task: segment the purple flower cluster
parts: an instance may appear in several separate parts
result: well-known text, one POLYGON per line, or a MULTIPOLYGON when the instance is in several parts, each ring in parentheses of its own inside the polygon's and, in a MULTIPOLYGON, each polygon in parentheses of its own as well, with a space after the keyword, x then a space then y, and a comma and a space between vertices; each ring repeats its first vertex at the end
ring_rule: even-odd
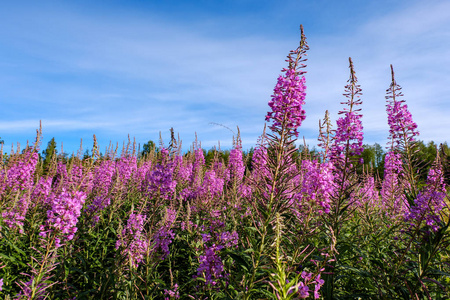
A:
POLYGON ((395 80, 393 67, 391 66, 392 81, 389 88, 386 90, 387 94, 386 98, 387 102, 386 109, 388 117, 389 131, 390 135, 389 137, 390 143, 393 148, 400 146, 403 147, 408 146, 404 143, 408 143, 414 140, 414 137, 419 135, 417 128, 417 124, 413 121, 412 116, 404 100, 399 99, 404 96, 401 91, 402 88, 397 84, 395 80))
POLYGON ((93 199, 92 204, 88 205, 86 209, 86 213, 90 215, 91 219, 91 220, 94 225, 97 224, 100 218, 100 213, 111 203, 110 198, 106 198, 101 196, 98 196, 93 199))
POLYGON ((147 175, 150 173, 152 166, 152 161, 144 161, 139 167, 139 164, 136 171, 134 174, 133 178, 134 184, 135 184, 138 191, 143 191, 143 188, 145 185, 147 175))
POLYGON ((344 111, 344 116, 337 120, 337 127, 336 131, 331 148, 331 155, 333 162, 337 159, 342 159, 346 156, 360 155, 364 149, 363 148, 363 128, 361 120, 362 115, 358 114, 353 111, 344 111))
POLYGON ((321 207, 318 213, 328 213, 330 209, 331 196, 334 189, 334 184, 333 165, 329 162, 321 163, 315 160, 312 161, 308 160, 302 160, 302 174, 300 183, 301 188, 300 192, 296 196, 300 205, 305 202, 314 202, 321 207))
POLYGON ((186 161, 185 163, 182 158, 183 157, 179 157, 177 160, 178 164, 177 162, 178 169, 177 176, 176 178, 178 182, 188 182, 192 176, 193 170, 193 164, 186 161))
POLYGON ((351 197, 351 203, 356 206, 362 206, 367 203, 369 206, 374 207, 379 204, 379 193, 375 186, 375 180, 373 176, 366 176, 361 184, 358 189, 352 192, 351 197))
MULTIPOLYGON (((235 231, 232 232, 222 231, 226 224, 214 218, 209 227, 209 232, 201 234, 204 247, 204 253, 198 257, 200 264, 197 270, 197 277, 203 277, 206 281, 206 285, 211 285, 213 286, 217 284, 217 280, 221 278, 226 278, 228 275, 224 273, 224 266, 219 254, 222 249, 227 248, 237 247, 239 239, 239 234, 235 231)), ((210 216, 216 218, 220 215, 220 211, 212 211, 210 216)), ((202 226, 200 230, 204 231, 206 227, 202 226)))
MULTIPOLYGON (((223 231, 225 232, 217 233, 217 239, 222 247, 229 248, 233 247, 237 247, 239 237, 237 232, 235 231, 234 231, 231 233, 227 231, 223 231)), ((217 248, 221 248, 220 246, 217 248)))
POLYGON ((31 204, 33 207, 40 204, 45 203, 51 191, 52 187, 52 177, 48 176, 49 177, 41 177, 35 185, 31 196, 32 201, 31 204))
POLYGON ((389 138, 391 143, 394 148, 405 144, 405 138, 407 143, 414 140, 414 137, 419 135, 419 132, 417 130, 417 124, 413 121, 412 116, 403 100, 399 101, 394 99, 395 100, 389 100, 386 108, 388 116, 389 132, 390 134, 389 138))
POLYGON ((144 228, 144 224, 146 217, 145 215, 131 213, 126 226, 119 235, 118 239, 115 246, 116 250, 122 247, 122 254, 129 259, 130 262, 133 267, 137 267, 143 260, 144 256, 147 252, 148 248, 147 240, 143 232, 144 228))
POLYGON ((312 283, 315 284, 314 291, 313 290, 314 298, 315 299, 319 299, 320 297, 319 291, 321 287, 324 283, 324 279, 321 279, 321 275, 319 274, 313 279, 314 274, 307 272, 303 271, 300 276, 303 280, 304 281, 299 281, 296 285, 290 288, 289 292, 291 293, 296 290, 298 298, 295 299, 305 299, 309 297, 310 290, 308 285, 312 283))
POLYGON ((67 174, 67 178, 65 178, 65 181, 64 186, 69 188, 70 189, 78 189, 88 194, 91 192, 93 185, 93 178, 92 173, 87 171, 88 170, 84 170, 83 166, 81 164, 79 165, 73 165, 72 167, 67 174))
POLYGON ((246 199, 249 200, 252 198, 252 186, 244 184, 240 184, 242 185, 239 185, 238 190, 239 195, 241 195, 241 197, 246 199))
POLYGON ((346 158, 350 158, 351 156, 360 155, 363 151, 363 128, 361 120, 362 116, 359 112, 361 110, 356 107, 362 104, 362 100, 360 99, 361 91, 360 85, 357 84, 357 77, 356 77, 351 58, 349 58, 350 77, 346 86, 344 96, 348 99, 344 102, 340 103, 346 105, 339 113, 339 115, 344 115, 337 120, 337 128, 334 135, 332 144, 330 148, 330 159, 335 165, 336 169, 341 171, 346 167, 351 167, 350 163, 345 161, 346 158))
POLYGON ((55 181, 54 185, 57 186, 63 186, 64 184, 64 183, 68 182, 66 178, 68 177, 68 174, 66 165, 61 161, 60 160, 57 164, 55 177, 55 181))
POLYGON ((214 244, 210 247, 206 247, 204 255, 200 255, 199 260, 200 264, 197 270, 197 277, 204 277, 206 281, 206 285, 210 285, 214 286, 217 284, 217 280, 224 277, 224 267, 223 263, 221 259, 218 255, 218 253, 224 246, 217 246, 214 244))
POLYGON ((257 180, 258 180, 266 178, 270 178, 270 173, 268 169, 267 163, 268 157, 267 149, 262 145, 261 145, 256 148, 255 149, 253 154, 252 161, 253 173, 252 171, 253 177, 257 180))
POLYGON ((57 167, 56 178, 55 185, 58 185, 68 190, 79 190, 89 194, 93 187, 93 177, 92 173, 87 170, 85 170, 81 164, 75 164, 71 166, 66 165, 62 162, 58 162, 57 167))
POLYGON ((164 289, 164 294, 170 297, 165 297, 165 300, 168 300, 172 298, 179 299, 180 295, 179 294, 178 288, 178 284, 174 284, 173 290, 168 290, 164 289))
POLYGON ((213 170, 208 170, 210 171, 206 171, 204 177, 202 185, 199 189, 198 196, 205 196, 209 199, 222 194, 224 185, 224 179, 217 176, 215 171, 213 170))
POLYGON ((191 183, 192 181, 192 187, 196 188, 200 186, 202 181, 203 173, 203 169, 205 165, 205 162, 203 150, 201 148, 197 148, 199 149, 194 150, 194 156, 195 156, 193 165, 192 178, 191 183))
POLYGON ((159 259, 164 260, 170 253, 169 247, 173 240, 175 236, 175 234, 172 229, 173 225, 175 222, 177 214, 177 210, 170 209, 168 208, 166 212, 166 216, 161 222, 161 226, 158 231, 153 238, 155 244, 154 251, 160 251, 163 253, 159 259))
POLYGON ((446 198, 447 196, 443 173, 440 163, 436 163, 429 171, 427 179, 427 184, 414 201, 414 205, 410 207, 410 211, 405 213, 405 220, 411 222, 412 226, 423 221, 424 220, 426 225, 434 231, 438 230, 442 220, 440 214, 440 213, 446 205, 446 198))
POLYGON ((121 184, 117 185, 120 186, 126 186, 129 180, 136 171, 137 169, 137 161, 136 157, 132 156, 124 156, 126 157, 122 157, 117 161, 116 162, 116 176, 117 180, 119 180, 121 184))
MULTIPOLYGON (((58 248, 61 246, 61 238, 69 241, 73 239, 74 235, 77 231, 76 225, 86 198, 85 193, 78 191, 68 192, 63 189, 62 193, 60 195, 53 198, 51 210, 47 210, 47 223, 48 233, 55 233, 55 247, 58 248)), ((42 232, 41 235, 45 236, 47 232, 42 232)))
POLYGON ((0 173, 0 179, 5 180, 4 184, 0 184, 1 189, 0 192, 2 192, 6 185, 11 191, 15 191, 19 190, 22 191, 31 189, 33 185, 33 175, 34 175, 39 156, 37 152, 28 151, 22 154, 13 156, 12 155, 9 167, 6 172, 6 175, 4 172, 0 173))
POLYGON ((244 176, 245 168, 243 161, 242 151, 242 147, 241 146, 240 141, 238 141, 235 146, 230 152, 230 154, 228 166, 229 176, 231 181, 241 182, 244 176))
POLYGON ((391 216, 394 217, 400 214, 404 214, 407 209, 407 202, 403 192, 404 183, 402 179, 403 173, 403 165, 401 157, 401 154, 390 151, 385 157, 385 162, 384 179, 382 185, 381 194, 382 202, 386 212, 391 216))
POLYGON ((177 182, 173 178, 173 168, 169 166, 164 166, 159 164, 155 166, 148 179, 148 191, 151 197, 161 197, 165 199, 171 199, 175 190, 177 182))
POLYGON ((3 221, 10 229, 14 229, 19 228, 19 233, 22 234, 24 233, 23 228, 25 217, 28 210, 29 205, 30 201, 27 195, 19 197, 14 206, 10 211, 3 212, 2 215, 3 221))
POLYGON ((287 69, 285 75, 279 77, 269 104, 271 111, 266 114, 266 121, 273 121, 273 124, 269 127, 274 131, 282 130, 282 128, 286 128, 290 133, 298 137, 298 128, 306 117, 305 112, 302 107, 305 103, 306 89, 304 76, 300 77, 294 69, 287 69))
POLYGON ((107 196, 110 189, 113 181, 113 177, 115 173, 115 165, 113 161, 109 160, 103 160, 95 166, 93 173, 93 193, 99 196, 107 196))

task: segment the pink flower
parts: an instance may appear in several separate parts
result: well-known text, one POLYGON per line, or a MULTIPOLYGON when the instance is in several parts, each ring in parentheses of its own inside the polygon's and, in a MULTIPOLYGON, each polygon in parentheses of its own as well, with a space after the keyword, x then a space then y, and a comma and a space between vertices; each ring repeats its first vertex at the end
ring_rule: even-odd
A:
POLYGON ((86 197, 85 193, 79 191, 71 192, 67 192, 63 189, 62 193, 58 196, 54 197, 52 203, 52 209, 47 211, 47 225, 50 233, 54 232, 56 235, 56 248, 60 247, 61 238, 68 240, 72 240, 77 230, 76 224, 81 213, 81 210, 85 201, 86 197))
POLYGON ((275 131, 285 128, 292 134, 298 137, 298 133, 297 129, 301 126, 302 121, 306 118, 305 111, 301 108, 305 104, 304 100, 306 95, 305 79, 303 75, 300 79, 295 69, 288 69, 284 76, 279 76, 272 98, 269 104, 271 111, 266 114, 266 121, 272 121, 273 123, 269 128, 275 131))

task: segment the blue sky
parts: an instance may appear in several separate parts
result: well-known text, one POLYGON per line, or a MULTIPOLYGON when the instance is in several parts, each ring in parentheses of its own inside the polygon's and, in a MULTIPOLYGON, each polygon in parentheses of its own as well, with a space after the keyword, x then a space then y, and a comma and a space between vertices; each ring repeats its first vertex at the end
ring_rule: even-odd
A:
POLYGON ((63 141, 65 152, 76 152, 82 138, 84 150, 92 147, 92 135, 95 134, 103 152, 110 142, 122 144, 129 135, 142 145, 149 140, 159 141, 159 131, 167 145, 171 126, 181 136, 184 150, 188 150, 196 134, 203 147, 208 149, 219 144, 224 148, 231 147, 233 133, 224 127, 240 128, 244 149, 252 147, 262 131, 271 93, 289 50, 297 48, 299 40, 299 25, 303 24, 310 49, 308 53, 306 110, 307 118, 299 131, 311 147, 317 143, 318 123, 328 108, 334 123, 342 106, 344 87, 349 77, 348 57, 352 57, 359 82, 363 90, 362 107, 365 143, 386 143, 388 130, 384 96, 390 82, 390 63, 394 66, 397 82, 402 86, 408 106, 419 127, 421 141, 449 142, 450 116, 450 1, 423 1, 333 1, 313 0, 271 1, 252 0, 226 1, 21 1, 0 3, 0 103, 2 111, 0 122, 0 136, 5 142, 5 151, 9 152, 12 143, 33 141, 41 119, 43 126, 43 150, 53 136, 60 147, 63 141))

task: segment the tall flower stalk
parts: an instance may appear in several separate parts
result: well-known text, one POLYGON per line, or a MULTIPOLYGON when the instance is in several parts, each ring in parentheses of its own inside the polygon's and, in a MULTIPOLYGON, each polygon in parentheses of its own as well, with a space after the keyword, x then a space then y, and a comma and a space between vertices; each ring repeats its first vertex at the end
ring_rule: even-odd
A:
POLYGON ((389 136, 390 152, 400 153, 402 157, 404 173, 404 177, 407 182, 403 182, 403 188, 408 189, 411 197, 414 198, 417 194, 417 163, 414 159, 414 154, 417 150, 417 145, 415 142, 415 137, 419 135, 417 128, 417 124, 413 121, 412 116, 408 109, 404 99, 400 99, 404 96, 401 91, 402 90, 401 86, 396 83, 393 66, 391 64, 391 82, 390 86, 386 91, 387 95, 386 96, 387 102, 386 109, 388 117, 389 131, 389 136))
POLYGON ((255 187, 257 196, 256 208, 260 216, 256 221, 259 226, 259 238, 253 245, 255 252, 252 259, 252 271, 245 285, 246 291, 243 299, 252 299, 253 288, 256 282, 262 280, 256 275, 261 273, 261 266, 271 262, 270 258, 266 256, 265 252, 272 251, 268 248, 272 243, 273 222, 276 215, 285 212, 293 203, 294 198, 293 179, 296 174, 296 165, 292 155, 296 150, 294 143, 298 136, 298 128, 306 117, 303 108, 306 92, 305 78, 303 70, 306 52, 308 48, 302 25, 300 44, 296 50, 291 50, 287 58, 288 67, 281 70, 284 74, 279 76, 269 105, 271 109, 266 116, 266 121, 270 123, 269 128, 272 132, 266 135, 267 144, 262 144, 261 154, 266 157, 266 162, 258 166, 262 170, 258 171, 260 179, 255 187))
POLYGON ((362 104, 362 100, 360 99, 361 89, 356 77, 352 60, 353 59, 349 58, 350 77, 346 86, 344 95, 348 100, 340 103, 346 105, 338 114, 343 115, 337 121, 337 127, 330 146, 328 159, 334 165, 334 171, 335 185, 330 208, 331 214, 327 215, 327 224, 332 227, 333 232, 338 235, 343 220, 346 216, 348 211, 347 209, 351 204, 349 195, 355 183, 353 170, 356 164, 360 162, 354 159, 363 152, 363 137, 361 117, 358 106, 362 104))
MULTIPOLYGON (((362 104, 361 95, 361 89, 356 76, 352 60, 353 59, 349 58, 350 77, 346 86, 344 95, 348 100, 340 103, 346 105, 343 110, 338 113, 343 116, 337 120, 337 125, 328 154, 328 160, 333 164, 334 182, 334 187, 332 191, 330 205, 330 213, 323 216, 324 223, 329 242, 330 252, 336 258, 326 270, 327 274, 325 278, 325 299, 332 299, 333 297, 337 268, 339 261, 339 254, 336 250, 343 224, 351 215, 352 210, 355 209, 354 200, 351 196, 353 190, 357 183, 357 179, 354 172, 356 164, 360 162, 355 158, 363 152, 363 136, 360 109, 357 107, 362 104)), ((327 151, 327 144, 326 139, 322 138, 322 143, 327 151)), ((327 122, 327 115, 325 118, 325 125, 327 122)))

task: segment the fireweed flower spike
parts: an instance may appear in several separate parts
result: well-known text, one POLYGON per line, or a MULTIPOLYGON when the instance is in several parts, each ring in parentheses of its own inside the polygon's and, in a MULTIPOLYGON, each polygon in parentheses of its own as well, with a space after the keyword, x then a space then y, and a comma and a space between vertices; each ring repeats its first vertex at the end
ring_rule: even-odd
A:
POLYGON ((393 218, 397 217, 404 214, 408 210, 407 202, 406 198, 401 187, 403 186, 403 179, 404 173, 402 161, 400 153, 396 153, 390 150, 385 156, 384 173, 384 178, 382 183, 381 196, 383 207, 387 215, 393 218))
POLYGON ((360 85, 357 84, 357 79, 351 58, 349 58, 350 77, 346 86, 344 96, 349 100, 340 103, 348 106, 338 113, 344 116, 337 120, 337 127, 330 151, 330 160, 340 169, 351 167, 349 159, 352 156, 361 154, 363 150, 363 128, 361 120, 362 115, 358 112, 361 110, 355 107, 362 104, 362 100, 360 99, 361 91, 360 85))
MULTIPOLYGON (((343 116, 337 120, 337 127, 330 147, 328 152, 329 156, 328 160, 333 164, 334 186, 331 190, 332 194, 330 197, 330 214, 324 214, 324 221, 329 230, 328 238, 331 256, 336 254, 336 246, 343 227, 343 220, 349 217, 351 213, 347 208, 351 205, 356 203, 356 199, 349 198, 357 183, 357 178, 354 176, 355 170, 353 157, 361 154, 363 150, 363 128, 361 120, 362 116, 359 112, 357 106, 362 104, 360 97, 362 91, 356 77, 353 65, 352 59, 349 58, 350 77, 346 86, 344 95, 348 100, 340 103, 347 106, 338 113, 343 116)), ((336 262, 334 261, 325 268, 325 280, 329 285, 328 289, 332 290, 336 280, 335 273, 336 262)))
POLYGON ((115 247, 117 251, 121 247, 121 252, 130 262, 133 267, 138 267, 139 264, 143 262, 144 256, 147 251, 148 243, 144 233, 144 223, 146 219, 146 215, 131 213, 126 226, 119 235, 115 247))
MULTIPOLYGON (((53 199, 52 204, 52 209, 47 211, 47 226, 49 229, 49 233, 55 233, 55 247, 59 248, 64 240, 71 241, 78 229, 76 225, 81 214, 81 210, 85 201, 86 197, 85 193, 79 191, 67 192, 63 189, 61 194, 53 199)), ((46 232, 41 232, 42 237, 46 235, 46 232)))
POLYGON ((245 167, 243 162, 242 151, 242 144, 239 132, 239 127, 238 129, 238 133, 237 137, 234 142, 233 141, 234 146, 230 153, 228 168, 230 179, 230 181, 234 180, 237 183, 241 183, 244 176, 245 171, 245 167))
POLYGON ((387 94, 386 98, 387 102, 386 108, 388 116, 389 132, 389 142, 392 148, 404 148, 414 141, 414 137, 419 135, 417 128, 417 124, 413 121, 412 116, 408 109, 407 105, 405 104, 405 100, 400 100, 403 95, 401 91, 402 88, 397 84, 394 75, 393 67, 391 64, 391 71, 392 81, 388 90, 386 90, 387 94))
POLYGON ((387 102, 386 109, 388 117, 389 131, 389 137, 390 151, 401 155, 401 159, 403 163, 404 178, 401 183, 404 189, 408 190, 414 198, 417 194, 416 188, 417 184, 416 163, 413 158, 413 155, 417 148, 415 141, 415 137, 419 135, 417 128, 417 124, 413 121, 412 116, 404 100, 400 100, 403 95, 401 91, 402 88, 396 82, 393 68, 391 64, 391 74, 392 80, 389 89, 386 90, 387 94, 386 98, 387 102))
POLYGON ((268 102, 271 110, 266 117, 266 121, 271 121, 274 123, 269 128, 273 131, 287 130, 287 133, 292 134, 298 137, 298 127, 300 127, 302 122, 306 117, 305 112, 301 107, 305 104, 304 100, 306 95, 305 89, 306 91, 305 79, 303 75, 300 79, 299 73, 300 75, 304 72, 299 72, 294 69, 287 69, 285 74, 279 77, 272 96, 272 100, 268 102))
POLYGON ((274 123, 268 127, 275 132, 280 132, 288 131, 283 134, 288 134, 298 136, 298 128, 306 117, 305 112, 302 108, 306 93, 305 79, 302 75, 307 72, 300 70, 306 66, 302 63, 306 61, 302 56, 306 56, 306 52, 309 48, 306 43, 306 38, 303 33, 303 27, 301 27, 301 41, 299 47, 295 50, 291 50, 286 61, 288 62, 288 68, 281 69, 285 74, 279 76, 277 83, 274 89, 274 93, 269 103, 271 110, 266 116, 266 121, 274 123))
MULTIPOLYGON (((300 187, 295 181, 300 172, 294 159, 294 153, 297 149, 294 143, 297 139, 299 133, 298 130, 306 116, 303 107, 306 94, 305 78, 301 75, 307 72, 301 70, 305 67, 303 63, 308 47, 306 43, 306 39, 301 26, 301 39, 299 47, 295 50, 290 51, 287 59, 288 67, 282 70, 283 74, 278 79, 271 99, 268 104, 271 109, 266 116, 271 132, 266 134, 258 154, 260 160, 255 172, 255 177, 259 177, 254 186, 255 200, 251 202, 259 213, 259 219, 257 220, 258 234, 254 247, 252 273, 244 280, 245 292, 243 299, 254 299, 254 287, 256 283, 264 281, 260 274, 265 273, 261 269, 266 269, 270 264, 279 270, 279 278, 290 279, 294 275, 281 268, 282 263, 271 257, 271 263, 264 261, 263 254, 268 251, 273 251, 276 244, 274 236, 267 234, 273 231, 275 216, 286 213, 294 207, 300 187)), ((289 284, 286 280, 280 280, 278 288, 285 290, 289 284)), ((307 285, 302 291, 311 290, 307 285)))
POLYGON ((266 184, 262 184, 258 187, 263 199, 264 206, 273 212, 280 209, 284 209, 291 205, 293 193, 292 188, 292 180, 285 180, 286 176, 293 177, 292 171, 296 170, 296 165, 292 158, 293 153, 296 149, 294 143, 298 135, 298 129, 305 117, 305 113, 302 108, 306 93, 305 78, 300 76, 307 72, 301 70, 306 66, 302 63, 306 61, 303 57, 308 49, 305 35, 301 26, 301 39, 299 47, 295 50, 291 50, 287 58, 288 68, 281 69, 285 74, 280 76, 277 81, 272 98, 268 104, 271 109, 266 116, 266 121, 270 123, 269 127, 273 134, 267 134, 267 144, 263 146, 266 151, 261 151, 267 154, 267 164, 263 167, 267 169, 268 175, 265 181, 266 184))
POLYGON ((446 199, 446 187, 443 174, 442 165, 438 154, 437 157, 432 167, 429 171, 426 183, 426 185, 422 191, 420 191, 409 211, 405 213, 405 221, 410 222, 413 228, 416 224, 425 221, 425 224, 435 232, 439 229, 442 224, 442 216, 440 216, 440 212, 447 206, 446 199))
POLYGON ((332 135, 332 126, 328 110, 327 111, 326 109, 325 114, 323 121, 319 119, 319 133, 318 142, 319 140, 318 146, 322 148, 324 150, 323 155, 323 159, 326 160, 328 156, 329 149, 332 135))

